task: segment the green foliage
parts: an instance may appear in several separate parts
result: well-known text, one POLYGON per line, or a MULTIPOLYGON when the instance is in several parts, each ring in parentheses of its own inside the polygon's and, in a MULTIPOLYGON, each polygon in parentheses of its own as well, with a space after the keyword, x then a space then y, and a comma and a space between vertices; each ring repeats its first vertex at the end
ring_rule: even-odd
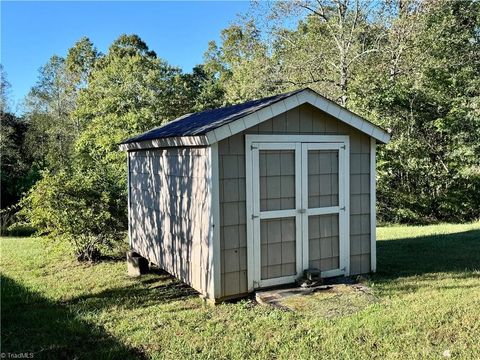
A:
POLYGON ((250 19, 240 24, 235 24, 222 31, 221 36, 222 42, 220 48, 215 42, 211 42, 205 56, 206 63, 205 67, 219 79, 219 83, 225 95, 225 99, 227 103, 238 103, 247 100, 264 97, 275 91, 275 76, 273 67, 268 55, 268 46, 261 39, 261 34, 254 22, 250 19))
POLYGON ((33 235, 36 233, 36 229, 34 228, 29 224, 28 223, 16 222, 8 227, 4 233, 2 230, 2 235, 6 236, 21 237, 28 237, 33 235))
POLYGON ((129 36, 123 35, 112 44, 108 53, 100 59, 91 76, 88 87, 81 90, 74 116, 83 125, 84 129, 75 146, 83 166, 87 167, 93 162, 99 162, 106 166, 115 164, 120 172, 124 170, 125 154, 118 151, 118 143, 133 134, 139 133, 161 124, 183 113, 185 109, 180 108, 181 103, 178 98, 180 91, 177 78, 180 74, 179 70, 168 65, 149 50, 145 43, 136 36, 129 36))
POLYGON ((223 31, 221 45, 211 44, 207 55, 207 65, 217 72, 229 101, 234 102, 306 86, 345 106, 392 132, 391 144, 379 147, 378 165, 378 204, 380 221, 392 222, 423 223, 442 221, 468 221, 480 217, 480 92, 480 41, 478 27, 480 20, 480 3, 475 1, 452 2, 448 1, 424 2, 388 2, 382 5, 368 2, 346 2, 334 0, 279 2, 271 9, 262 8, 254 23, 248 21, 234 25, 223 31), (264 20, 269 25, 263 33, 259 29, 264 20), (290 20, 297 23, 297 27, 282 25, 290 20))
POLYGON ((126 163, 125 154, 118 150, 118 144, 126 138, 154 127, 185 113, 217 106, 221 98, 221 92, 216 86, 216 79, 201 66, 196 68, 192 74, 185 74, 158 58, 137 35, 121 35, 111 46, 107 54, 99 56, 88 39, 82 39, 70 50, 66 61, 54 57, 42 71, 39 84, 35 89, 35 99, 41 99, 40 103, 48 107, 43 111, 37 111, 29 115, 30 123, 47 128, 34 132, 41 137, 53 140, 53 144, 44 147, 50 152, 39 157, 45 159, 46 169, 41 180, 33 187, 22 203, 22 214, 43 234, 64 239, 71 243, 79 260, 95 260, 102 250, 121 240, 125 235, 127 224, 127 204, 126 163), (50 110, 51 98, 58 90, 75 105, 61 116, 63 122, 50 110), (67 141, 55 140, 48 132, 57 130, 69 137, 67 141), (68 74, 69 83, 52 86, 62 74, 68 74), (68 149, 57 148, 63 143, 68 149), (71 124, 76 125, 73 132, 71 124))
POLYGON ((0 188, 1 192, 0 197, 0 208, 4 209, 18 202, 22 193, 29 188, 36 179, 37 175, 36 169, 30 167, 31 159, 26 149, 25 139, 28 126, 24 119, 20 118, 9 112, 8 97, 9 84, 3 69, 0 64, 0 79, 1 91, 0 116, 1 120, 0 133, 0 154, 1 158, 0 163, 0 188))
POLYGON ((7 113, 5 92, 8 87, 2 74, 2 195, 10 204, 37 179, 39 170, 44 170, 43 177, 25 197, 22 211, 42 233, 69 239, 80 257, 94 258, 102 248, 121 238, 126 228, 126 155, 118 150, 118 143, 129 137, 165 123, 183 114, 222 106, 307 86, 349 108, 377 124, 392 131, 392 142, 386 146, 379 146, 378 163, 378 205, 380 221, 389 222, 420 223, 443 221, 466 221, 478 218, 480 211, 480 40, 480 3, 475 1, 393 2, 346 2, 334 0, 278 2, 222 30, 220 44, 210 43, 203 63, 187 74, 161 60, 137 35, 122 35, 112 43, 106 54, 99 54, 88 38, 81 38, 69 51, 65 59, 54 55, 40 71, 38 80, 27 98, 25 118, 19 119, 7 113))
POLYGON ((480 4, 476 2, 439 2, 426 5, 413 14, 406 13, 393 25, 392 34, 402 33, 403 38, 394 40, 402 52, 395 55, 395 65, 380 58, 378 63, 390 64, 391 70, 382 72, 378 66, 365 73, 365 80, 372 79, 368 90, 356 101, 360 108, 369 108, 378 123, 393 130, 392 142, 381 151, 379 169, 379 208, 383 220, 398 222, 465 221, 478 218, 480 211, 480 160, 480 114, 479 110, 480 68, 480 45, 478 35, 480 4))
POLYGON ((84 124, 71 114, 77 106, 78 91, 88 85, 88 79, 98 57, 98 53, 91 42, 86 38, 81 38, 68 52, 66 59, 55 55, 50 58, 49 62, 40 69, 37 83, 31 90, 26 100, 26 109, 25 118, 29 125, 26 137, 26 142, 29 152, 36 164, 41 168, 47 168, 53 171, 58 171, 68 166, 73 156, 73 144, 83 130, 84 124))
POLYGON ((53 174, 45 172, 40 181, 36 183, 27 196, 23 198, 20 214, 28 218, 31 225, 38 229, 40 233, 55 238, 63 238, 71 244, 78 259, 91 261, 98 260, 102 250, 107 249, 125 237, 124 229, 126 228, 124 213, 126 205, 126 196, 124 188, 118 188, 117 181, 107 172, 97 168, 97 171, 86 174, 75 173, 72 175, 62 171, 53 174))

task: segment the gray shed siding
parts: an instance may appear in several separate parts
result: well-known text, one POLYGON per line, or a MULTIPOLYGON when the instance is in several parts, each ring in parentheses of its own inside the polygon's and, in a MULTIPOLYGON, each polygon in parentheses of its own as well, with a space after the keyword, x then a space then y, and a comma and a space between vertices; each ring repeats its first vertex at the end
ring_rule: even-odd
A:
POLYGON ((247 292, 247 261, 245 175, 245 134, 289 134, 350 135, 350 274, 368 273, 370 269, 370 137, 315 108, 311 105, 305 104, 277 116, 245 131, 220 141, 218 147, 219 157, 220 236, 221 260, 221 297, 233 296, 247 292))
POLYGON ((129 212, 131 247, 150 261, 188 284, 207 297, 212 285, 209 248, 210 214, 211 194, 209 188, 211 177, 210 148, 173 148, 142 150, 129 152, 130 191, 129 212))

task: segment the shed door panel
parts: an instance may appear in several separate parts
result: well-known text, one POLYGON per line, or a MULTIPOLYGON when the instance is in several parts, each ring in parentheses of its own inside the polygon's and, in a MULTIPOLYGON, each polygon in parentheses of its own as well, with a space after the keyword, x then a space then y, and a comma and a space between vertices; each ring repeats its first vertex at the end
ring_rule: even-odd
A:
POLYGON ((330 214, 324 215, 309 216, 308 223, 309 261, 309 269, 317 269, 323 272, 334 270, 340 268, 339 257, 339 227, 338 214, 330 214))
MULTIPOLYGON (((308 208, 311 209, 327 207, 334 207, 339 205, 339 150, 308 150, 308 208)), ((308 263, 310 269, 317 269, 323 272, 339 269, 340 265, 339 258, 339 218, 338 210, 334 209, 334 213, 322 215, 312 215, 308 217, 308 240, 309 252, 308 263)))
POLYGON ((278 219, 266 219, 260 221, 261 231, 261 279, 263 280, 296 275, 296 252, 295 217, 288 217, 278 219))
POLYGON ((345 232, 347 227, 346 204, 346 194, 348 189, 346 185, 346 178, 348 174, 346 162, 346 147, 342 144, 312 143, 302 144, 302 159, 305 164, 302 168, 303 178, 302 196, 303 204, 306 204, 305 215, 303 219, 303 231, 305 239, 304 252, 304 268, 320 270, 324 277, 347 274, 348 260, 348 234, 340 235, 342 228, 345 232))
MULTIPOLYGON (((295 210, 296 206, 295 187, 295 150, 259 150, 260 208, 260 212, 283 210, 295 210)), ((296 241, 295 231, 296 227, 296 216, 281 218, 281 213, 273 214, 274 218, 260 219, 261 265, 261 280, 296 275, 296 253, 295 249, 296 241)))
POLYGON ((297 278, 301 271, 303 262, 301 246, 301 217, 298 211, 301 201, 301 196, 299 191, 301 179, 301 145, 293 143, 256 143, 252 152, 252 176, 254 205, 255 209, 253 219, 255 231, 255 277, 259 283, 255 287, 268 286, 292 282, 297 278))
POLYGON ((308 207, 313 208, 333 206, 338 206, 339 204, 338 161, 338 151, 322 150, 308 150, 308 207))

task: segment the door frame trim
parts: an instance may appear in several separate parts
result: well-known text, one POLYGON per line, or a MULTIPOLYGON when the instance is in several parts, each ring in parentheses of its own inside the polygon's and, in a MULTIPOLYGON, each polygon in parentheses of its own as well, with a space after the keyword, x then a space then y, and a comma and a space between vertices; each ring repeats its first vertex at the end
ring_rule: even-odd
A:
MULTIPOLYGON (((345 174, 348 174, 344 178, 345 194, 344 199, 345 213, 343 226, 341 226, 339 218, 339 226, 347 247, 346 252, 348 259, 345 259, 346 268, 344 274, 348 276, 350 262, 349 255, 350 251, 349 246, 349 176, 350 178, 349 163, 350 154, 349 149, 349 135, 288 135, 266 134, 259 135, 255 134, 246 134, 245 139, 246 187, 246 216, 247 238, 247 287, 249 292, 259 287, 255 280, 260 278, 257 273, 261 269, 256 269, 255 265, 256 261, 256 256, 260 256, 259 252, 255 253, 254 235, 257 226, 259 226, 259 220, 254 222, 254 197, 256 194, 259 199, 258 187, 253 184, 254 171, 253 162, 254 152, 259 150, 253 148, 253 143, 259 142, 266 143, 296 143, 295 153, 296 155, 295 173, 296 179, 301 175, 302 164, 301 162, 302 154, 302 143, 342 143, 345 147, 345 174)), ((302 195, 302 186, 301 181, 296 181, 296 202, 301 201, 302 195)), ((269 281, 276 279, 262 280, 263 286, 275 285, 275 281, 269 281)), ((303 224, 300 222, 296 232, 298 240, 298 232, 303 230, 303 224)), ((324 276, 335 276, 336 274, 330 274, 326 272, 324 276)), ((300 246, 304 246, 303 241, 301 241, 300 246)), ((294 275, 291 280, 294 281, 296 277, 294 275)), ((300 266, 297 262, 297 268, 300 266)), ((291 150, 293 146, 289 146, 291 150)), ((303 267, 303 260, 301 266, 303 267)))

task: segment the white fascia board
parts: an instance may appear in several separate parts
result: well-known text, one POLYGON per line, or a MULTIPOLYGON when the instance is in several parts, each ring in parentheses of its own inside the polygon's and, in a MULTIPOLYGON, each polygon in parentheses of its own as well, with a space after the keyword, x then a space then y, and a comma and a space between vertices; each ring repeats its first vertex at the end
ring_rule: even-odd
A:
POLYGON ((322 111, 324 111, 328 108, 329 100, 326 99, 326 98, 319 96, 318 95, 315 99, 314 103, 312 105, 318 108, 319 109, 326 109, 322 111))
POLYGON ((386 133, 383 133, 382 141, 381 139, 380 141, 386 144, 390 142, 391 136, 390 134, 385 132, 386 133))
POLYGON ((272 112, 273 116, 276 116, 283 113, 287 111, 287 108, 283 100, 281 101, 280 101, 271 105, 272 112))
POLYGON ((372 136, 373 133, 375 128, 374 125, 368 122, 363 120, 359 129, 360 130, 366 134, 370 136, 372 136))
POLYGON ((343 108, 337 104, 333 102, 330 102, 328 107, 327 109, 330 115, 337 118, 339 117, 340 113, 343 108))
POLYGON ((383 143, 388 143, 390 139, 390 135, 379 127, 373 124, 350 111, 327 99, 311 90, 307 89, 275 103, 265 107, 209 132, 205 136, 209 145, 243 131, 271 118, 303 104, 308 103, 322 111, 332 116, 383 143))
POLYGON ((273 117, 272 105, 271 105, 257 111, 256 113, 258 114, 259 122, 263 122, 273 117))
POLYGON ((381 140, 383 137, 384 131, 383 131, 379 128, 378 127, 374 127, 372 134, 371 134, 373 138, 381 140))
POLYGON ((240 119, 238 120, 240 121, 235 121, 229 124, 228 125, 229 128, 232 134, 235 134, 240 132, 246 129, 244 118, 240 119))
POLYGON ((352 125, 353 121, 353 114, 349 111, 346 109, 342 108, 339 114, 338 118, 342 121, 349 125, 352 125))
POLYGON ((217 139, 215 134, 214 131, 209 131, 211 132, 206 133, 206 137, 209 144, 212 144, 217 142, 217 139))
MULTIPOLYGON (((258 124, 260 121, 257 111, 253 113, 244 117, 243 120, 246 129, 254 126, 258 124)), ((238 121, 241 119, 237 120, 238 121)), ((232 122, 231 124, 233 124, 232 122)))
POLYGON ((300 105, 300 104, 297 97, 295 96, 291 96, 283 100, 284 103, 287 110, 287 111, 295 107, 300 105))
POLYGON ((212 130, 214 131, 217 142, 221 140, 231 136, 232 134, 229 126, 222 126, 212 130))
POLYGON ((208 146, 210 143, 207 138, 207 137, 203 135, 197 136, 172 137, 156 139, 137 142, 121 144, 119 146, 119 150, 124 151, 139 150, 153 148, 175 147, 190 146, 208 146))
POLYGON ((304 97, 306 98, 306 102, 307 102, 313 106, 317 106, 315 104, 316 100, 318 97, 319 96, 312 91, 307 90, 305 93, 304 97))
POLYGON ((309 102, 309 98, 308 94, 309 95, 308 91, 302 91, 294 95, 297 97, 300 106, 301 105, 309 102))

